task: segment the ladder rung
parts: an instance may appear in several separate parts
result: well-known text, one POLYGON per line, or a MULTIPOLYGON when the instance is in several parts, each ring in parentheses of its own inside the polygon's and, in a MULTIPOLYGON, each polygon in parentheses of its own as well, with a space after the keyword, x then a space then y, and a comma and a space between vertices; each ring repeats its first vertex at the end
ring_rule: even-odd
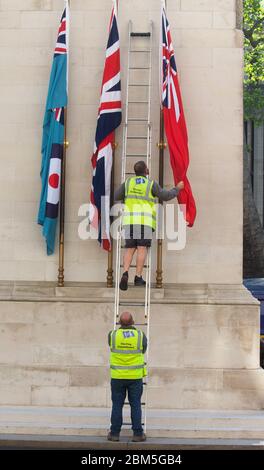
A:
MULTIPOLYGON (((135 325, 136 326, 146 326, 149 324, 147 323, 134 323, 133 326, 135 325)), ((120 322, 116 322, 116 325, 120 325, 120 322)), ((128 305, 127 303, 126 305, 128 305)))
MULTIPOLYGON (((121 248, 122 249, 126 249, 126 246, 121 245, 120 249, 121 248)), ((134 265, 129 266, 133 268, 134 266, 134 268, 137 266, 134 265)), ((130 174, 135 175, 135 173, 127 173, 125 174, 130 174)), ((145 265, 143 266, 147 268, 147 265, 145 265)), ((124 267, 122 264, 121 267, 124 267)))
POLYGON ((135 53, 147 53, 145 52, 149 53, 152 52, 148 49, 144 50, 143 49, 137 50, 132 50, 131 48, 130 52, 135 53))
POLYGON ((140 104, 138 103, 143 104, 148 104, 148 101, 128 101, 129 104, 140 104))
POLYGON ((119 302, 119 306, 138 306, 142 307, 144 306, 145 308, 145 303, 138 303, 140 302, 136 303, 135 302, 133 303, 123 302, 119 302))
POLYGON ((129 70, 150 70, 150 67, 130 67, 129 70))
MULTIPOLYGON (((132 422, 128 423, 129 422, 124 422, 123 425, 126 426, 131 426, 132 424, 132 422)), ((145 423, 141 423, 142 425, 143 427, 145 423)))
POLYGON ((144 122, 148 122, 148 119, 140 118, 128 118, 128 121, 137 121, 144 122))
MULTIPOLYGON (((147 323, 134 323, 133 326, 135 325, 136 326, 146 326, 149 324, 147 323)), ((120 323, 121 322, 116 322, 116 325, 119 325, 120 323)))
POLYGON ((127 136, 127 140, 128 139, 146 140, 149 138, 146 136, 127 136))
POLYGON ((151 35, 151 33, 149 32, 132 32, 130 33, 131 37, 150 37, 151 35))
MULTIPOLYGON (((141 406, 145 406, 146 404, 147 403, 143 402, 142 401, 141 406)), ((124 402, 124 405, 130 405, 130 403, 128 402, 124 402)))
POLYGON ((147 155, 145 154, 127 154, 126 157, 136 157, 134 158, 138 157, 142 157, 147 158, 147 155))
MULTIPOLYGON (((131 268, 136 268, 136 265, 135 264, 131 264, 130 267, 131 268)), ((143 267, 146 268, 149 266, 145 264, 143 267)), ((124 267, 123 263, 122 265, 121 263, 120 267, 124 267)))
POLYGON ((149 87, 149 84, 130 84, 127 86, 134 87, 149 87))
POLYGON ((127 172, 124 174, 129 175, 134 175, 136 173, 132 172, 127 172))

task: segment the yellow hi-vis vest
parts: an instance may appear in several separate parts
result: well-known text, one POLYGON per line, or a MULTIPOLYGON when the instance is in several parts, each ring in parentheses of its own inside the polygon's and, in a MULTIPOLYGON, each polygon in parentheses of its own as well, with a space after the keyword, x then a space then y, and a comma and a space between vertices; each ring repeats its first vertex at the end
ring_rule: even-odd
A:
POLYGON ((156 226, 156 198, 152 194, 153 181, 143 176, 135 176, 127 179, 125 183, 125 206, 122 221, 123 225, 142 225, 150 227, 155 230, 156 226))
POLYGON ((143 332, 135 329, 121 328, 120 329, 112 331, 110 337, 110 348, 111 352, 110 357, 111 378, 118 379, 139 379, 146 375, 146 369, 144 364, 143 343, 143 332))

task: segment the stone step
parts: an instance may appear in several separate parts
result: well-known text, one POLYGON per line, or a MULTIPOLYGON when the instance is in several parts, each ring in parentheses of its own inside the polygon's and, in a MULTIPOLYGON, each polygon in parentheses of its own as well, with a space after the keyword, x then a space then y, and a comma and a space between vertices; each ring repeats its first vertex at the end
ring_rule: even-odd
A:
MULTIPOLYGON (((108 288, 102 283, 69 283, 64 287, 57 287, 56 283, 44 282, 2 282, 0 284, 0 300, 13 300, 17 301, 21 300, 36 301, 61 301, 70 302, 74 301, 85 302, 99 302, 103 303, 108 302, 114 302, 115 288, 108 288)), ((163 289, 156 289, 154 284, 151 289, 151 301, 154 303, 159 303, 208 304, 238 304, 245 305, 260 304, 257 300, 253 298, 247 289, 243 285, 199 284, 172 284, 165 285, 163 289)), ((145 289, 133 286, 133 275, 131 275, 128 292, 120 292, 120 298, 127 302, 143 299, 145 294, 145 289)))
MULTIPOLYGON (((264 413, 256 411, 231 411, 225 412, 202 410, 156 410, 150 409, 148 413, 147 433, 149 437, 178 438, 190 438, 264 439, 264 413)), ((32 407, 0 407, 0 434, 23 434, 54 435, 105 436, 109 425, 110 409, 85 408, 32 407)), ((127 427, 122 430, 122 436, 131 436, 131 430, 127 427)), ((125 410, 124 417, 128 414, 125 410)))
POLYGON ((172 438, 152 438, 148 436, 147 442, 137 443, 132 442, 131 437, 127 437, 121 436, 119 442, 115 443, 107 441, 105 437, 92 436, 54 435, 5 434, 0 434, 0 447, 6 449, 38 449, 68 449, 103 450, 108 449, 112 451, 121 450, 165 450, 236 450, 264 450, 264 441, 257 439, 201 439, 196 438, 192 439, 172 438))
MULTIPOLYGON (((78 301, 82 301, 96 303, 114 302, 115 294, 115 288, 107 288, 101 284, 78 286, 57 287, 57 286, 31 284, 27 283, 28 284, 8 285, 0 285, 0 300, 13 300, 18 301, 22 300, 27 301, 40 301, 59 302, 63 301, 67 302, 78 301)), ((133 278, 129 284, 129 290, 125 292, 120 291, 120 300, 124 300, 126 302, 135 302, 135 300, 141 300, 145 298, 145 289, 141 287, 134 287, 133 278)), ((154 286, 151 290, 151 300, 159 300, 164 298, 164 289, 155 289, 154 286)))

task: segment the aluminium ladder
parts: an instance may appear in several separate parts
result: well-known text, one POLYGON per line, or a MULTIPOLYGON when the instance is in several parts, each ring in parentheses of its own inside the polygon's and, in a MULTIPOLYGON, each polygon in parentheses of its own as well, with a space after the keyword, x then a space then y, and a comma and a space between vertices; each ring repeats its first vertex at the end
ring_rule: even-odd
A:
MULTIPOLYGON (((152 49, 152 22, 150 22, 150 31, 141 33, 132 31, 132 21, 129 22, 128 43, 128 52, 127 75, 125 123, 123 130, 123 144, 121 178, 123 183, 127 177, 135 174, 131 169, 138 160, 144 160, 150 172, 151 168, 151 137, 152 133, 151 122, 151 99, 152 49), (133 126, 136 126, 136 136, 133 132, 133 126), (140 41, 140 48, 136 43, 140 41), (138 127, 143 130, 140 133, 138 127)), ((146 361, 148 361, 149 341, 150 303, 151 275, 151 249, 148 249, 145 265, 146 271, 146 283, 144 296, 144 300, 130 302, 120 298, 119 284, 121 275, 122 263, 122 217, 120 217, 119 229, 117 234, 116 253, 116 271, 115 294, 114 323, 114 330, 118 327, 119 322, 120 308, 127 306, 144 307, 144 318, 143 323, 138 323, 135 318, 135 326, 143 330, 148 339, 148 348, 146 354, 146 361)), ((147 377, 143 380, 144 388, 142 407, 142 424, 146 433, 147 386, 147 377)), ((124 422, 123 425, 131 427, 131 423, 124 422)), ((131 264, 131 268, 135 268, 135 264, 131 264)), ((130 405, 126 401, 124 405, 130 405)))

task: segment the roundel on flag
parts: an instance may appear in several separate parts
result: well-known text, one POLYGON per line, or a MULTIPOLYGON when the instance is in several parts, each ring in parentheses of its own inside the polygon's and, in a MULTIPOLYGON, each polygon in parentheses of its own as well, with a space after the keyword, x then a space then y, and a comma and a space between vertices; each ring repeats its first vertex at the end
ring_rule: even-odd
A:
POLYGON ((60 177, 59 173, 52 173, 49 177, 49 186, 50 186, 54 189, 58 188, 59 186, 60 177))
POLYGON ((46 216, 52 218, 56 218, 58 215, 58 210, 60 195, 61 166, 62 148, 61 144, 53 144, 52 149, 52 155, 50 161, 49 173, 48 182, 47 199, 46 212, 46 216))

